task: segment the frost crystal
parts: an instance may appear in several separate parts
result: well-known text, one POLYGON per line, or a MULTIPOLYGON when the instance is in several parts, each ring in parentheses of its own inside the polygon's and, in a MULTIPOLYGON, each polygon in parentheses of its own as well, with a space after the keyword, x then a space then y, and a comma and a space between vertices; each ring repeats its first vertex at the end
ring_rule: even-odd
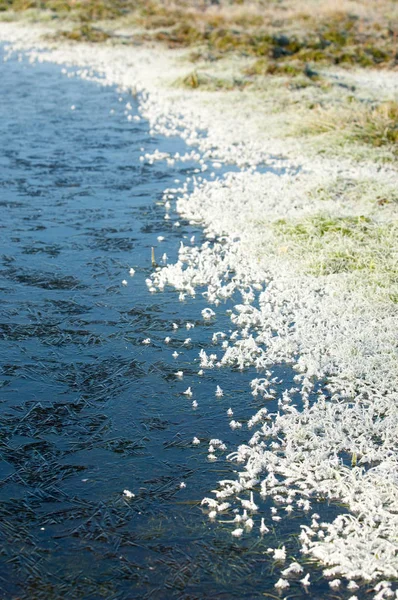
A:
POLYGON ((286 550, 284 545, 282 548, 274 550, 274 559, 282 562, 286 560, 286 550))
POLYGON ((290 585, 288 581, 282 578, 281 578, 276 582, 274 587, 281 590, 290 587, 290 585))

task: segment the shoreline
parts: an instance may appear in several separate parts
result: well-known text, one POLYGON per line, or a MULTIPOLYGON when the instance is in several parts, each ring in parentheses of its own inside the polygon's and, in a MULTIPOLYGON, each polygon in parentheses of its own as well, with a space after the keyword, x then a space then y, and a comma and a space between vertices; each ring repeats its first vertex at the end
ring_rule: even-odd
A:
MULTIPOLYGON (((376 202, 395 190, 397 167, 372 162, 369 156, 362 162, 316 155, 313 147, 304 147, 299 138, 278 139, 267 134, 263 111, 255 108, 258 97, 247 92, 215 92, 183 90, 173 84, 187 72, 182 52, 152 48, 43 42, 40 36, 50 29, 16 24, 0 23, 0 38, 21 51, 30 51, 33 60, 46 60, 102 73, 104 81, 141 93, 141 113, 154 130, 166 135, 182 134, 191 146, 198 149, 206 163, 231 162, 242 170, 208 183, 197 180, 193 194, 180 193, 176 208, 182 216, 203 226, 210 243, 189 251, 182 247, 178 264, 163 268, 152 279, 157 289, 169 284, 188 295, 197 284, 207 284, 210 307, 237 291, 243 297, 231 320, 241 333, 224 351, 220 364, 254 365, 265 370, 280 362, 294 363, 304 409, 298 412, 287 395, 281 402, 279 413, 263 421, 264 415, 256 417, 259 434, 237 452, 237 460, 245 466, 235 484, 220 485, 220 497, 234 503, 242 490, 259 489, 263 497, 283 496, 288 507, 289 489, 294 491, 293 498, 324 497, 346 503, 353 514, 302 530, 302 551, 332 568, 324 575, 369 581, 398 576, 398 518, 398 492, 396 447, 398 420, 396 380, 398 373, 396 302, 390 297, 397 251, 396 201, 376 202), (329 380, 329 398, 321 393, 315 405, 308 399, 316 378, 329 380), (277 173, 253 171, 258 164, 275 169, 277 173), (222 276, 233 269, 235 278, 226 284, 222 276), (262 442, 271 439, 280 446, 274 451, 262 442), (351 467, 341 461, 341 452, 351 457, 351 467), (376 268, 365 268, 374 252, 376 268), (273 474, 281 476, 289 485, 280 484, 273 474), (365 239, 364 249, 355 249, 365 239)), ((202 368, 214 368, 209 357, 202 356, 202 368)), ((278 130, 275 119, 272 133, 278 130)))

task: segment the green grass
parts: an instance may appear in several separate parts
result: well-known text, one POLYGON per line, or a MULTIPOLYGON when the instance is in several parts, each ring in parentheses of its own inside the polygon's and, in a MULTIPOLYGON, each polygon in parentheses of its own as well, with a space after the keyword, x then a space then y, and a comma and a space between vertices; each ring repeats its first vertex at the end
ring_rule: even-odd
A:
POLYGON ((292 236, 309 240, 331 235, 335 236, 336 234, 343 237, 362 237, 368 233, 371 222, 370 218, 366 216, 333 218, 321 215, 318 215, 311 218, 295 223, 290 223, 283 220, 277 221, 276 224, 284 234, 287 234, 292 236))
POLYGON ((297 133, 303 135, 326 135, 328 139, 327 145, 331 146, 334 142, 343 146, 348 142, 366 145, 375 148, 385 148, 390 151, 392 160, 398 159, 398 101, 387 101, 372 105, 366 104, 352 98, 350 103, 344 106, 324 107, 318 106, 299 124, 297 133))
POLYGON ((343 199, 353 207, 361 205, 370 207, 373 211, 378 206, 392 207, 395 211, 395 205, 398 209, 398 187, 394 186, 390 183, 382 183, 378 180, 370 179, 357 179, 337 178, 327 185, 323 187, 317 187, 310 192, 310 198, 326 202, 330 201, 338 203, 343 199))
POLYGON ((176 81, 176 86, 188 89, 199 89, 206 91, 217 91, 221 90, 228 91, 242 89, 247 86, 249 82, 245 79, 233 77, 228 78, 226 77, 219 77, 195 70, 184 77, 176 81))
MULTIPOLYGON (((299 30, 291 23, 287 22, 278 30, 275 25, 263 22, 259 16, 251 21, 251 26, 242 26, 242 18, 229 21, 220 17, 206 18, 202 16, 180 12, 175 24, 156 33, 155 37, 173 47, 178 46, 185 47, 199 44, 203 46, 203 56, 210 55, 215 59, 232 52, 265 59, 272 65, 290 63, 293 58, 296 62, 299 70, 303 70, 308 63, 314 63, 326 65, 354 65, 366 67, 384 66, 397 64, 397 33, 394 27, 364 21, 357 16, 337 12, 330 18, 311 19, 310 21, 302 20, 299 30)), ((253 72, 260 71, 254 62, 253 72)))
POLYGON ((355 120, 348 135, 353 139, 378 147, 385 145, 392 145, 398 156, 398 102, 394 101, 382 103, 366 111, 355 120))
POLYGON ((271 60, 267 58, 260 58, 245 69, 245 73, 250 76, 269 75, 295 76, 305 74, 305 69, 300 65, 293 62, 287 62, 279 63, 274 60, 271 60))
POLYGON ((75 28, 70 31, 64 31, 59 34, 59 36, 71 41, 82 42, 100 43, 105 41, 111 37, 108 33, 98 28, 95 28, 87 24, 84 24, 80 26, 75 28))
POLYGON ((280 220, 275 222, 273 226, 277 238, 291 256, 299 260, 304 266, 305 271, 313 275, 320 276, 351 274, 356 276, 358 282, 365 284, 379 295, 393 302, 398 301, 398 221, 379 223, 366 216, 333 218, 327 215, 318 214, 302 220, 292 221, 280 220))
POLYGON ((92 22, 108 19, 115 19, 134 9, 136 3, 132 1, 124 2, 121 0, 89 0, 85 1, 79 0, 75 1, 71 0, 1 0, 1 10, 11 10, 17 12, 22 12, 31 9, 53 12, 55 16, 62 17, 71 17, 77 20, 92 22))

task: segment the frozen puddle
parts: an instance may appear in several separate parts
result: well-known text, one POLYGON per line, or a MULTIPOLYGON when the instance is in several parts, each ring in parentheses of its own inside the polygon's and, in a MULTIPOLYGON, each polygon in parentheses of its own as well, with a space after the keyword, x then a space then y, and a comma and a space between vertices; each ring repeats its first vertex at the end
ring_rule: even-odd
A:
MULTIPOLYGON (((375 528, 366 515, 353 517, 340 503, 349 488, 358 495, 358 502, 371 502, 371 484, 359 491, 365 469, 340 441, 338 419, 352 418, 353 429, 363 422, 363 408, 334 397, 324 379, 302 375, 288 365, 299 357, 291 339, 276 334, 291 327, 288 296, 278 295, 273 283, 266 287, 252 264, 243 258, 236 243, 208 228, 205 238, 188 203, 239 181, 241 172, 224 176, 229 168, 204 157, 183 140, 152 133, 130 93, 76 77, 73 70, 45 63, 29 64, 16 54, 2 64, 4 96, 1 106, 2 232, 1 241, 2 347, 0 469, 2 548, 0 589, 7 598, 257 598, 285 596, 327 598, 365 597, 371 586, 359 579, 365 559, 360 531, 375 528), (346 567, 335 568, 339 542, 346 561, 349 545, 355 555, 346 567), (331 567, 329 571, 308 561, 312 554, 331 567)), ((395 549, 376 534, 368 578, 394 564, 395 549)), ((391 473, 382 464, 376 472, 389 503, 391 473)), ((388 599, 393 592, 382 583, 372 596, 388 599)), ((379 461, 375 436, 372 458, 379 461)), ((386 522, 380 505, 380 528, 386 522)), ((370 415, 372 427, 380 422, 370 415)), ((278 161, 269 164, 278 172, 278 161)))

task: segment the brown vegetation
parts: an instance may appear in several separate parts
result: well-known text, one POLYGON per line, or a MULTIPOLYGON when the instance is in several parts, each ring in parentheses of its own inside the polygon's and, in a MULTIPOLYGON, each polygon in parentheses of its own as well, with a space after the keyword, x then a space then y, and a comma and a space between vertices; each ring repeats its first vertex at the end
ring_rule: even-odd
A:
POLYGON ((359 2, 348 0, 332 1, 312 0, 247 0, 233 1, 219 0, 218 4, 202 1, 177 0, 173 2, 166 0, 1 0, 0 7, 4 10, 22 11, 29 9, 49 10, 59 17, 67 16, 74 19, 90 23, 129 16, 133 23, 147 30, 148 34, 173 46, 190 46, 202 43, 204 52, 212 52, 216 58, 224 53, 240 51, 254 56, 283 61, 294 57, 303 62, 309 61, 337 64, 353 63, 367 66, 372 65, 393 64, 397 61, 398 11, 397 3, 393 0, 366 0, 359 2))

